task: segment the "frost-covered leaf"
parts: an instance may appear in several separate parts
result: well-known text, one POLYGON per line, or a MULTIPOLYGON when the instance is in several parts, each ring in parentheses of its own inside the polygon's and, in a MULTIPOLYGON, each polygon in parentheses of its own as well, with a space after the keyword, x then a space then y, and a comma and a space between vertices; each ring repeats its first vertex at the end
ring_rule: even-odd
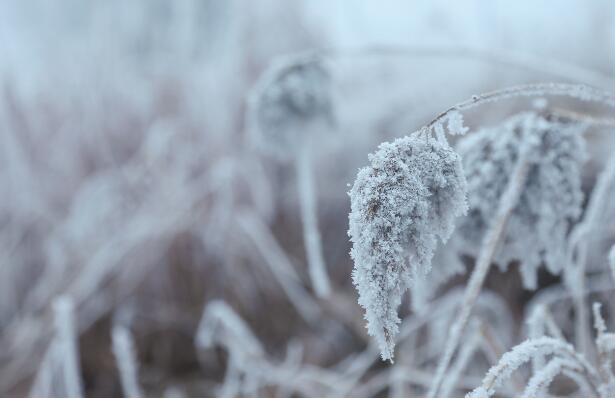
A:
POLYGON ((417 133, 390 143, 383 143, 375 153, 369 156, 371 165, 360 170, 350 194, 351 200, 351 212, 349 216, 349 235, 353 244, 351 255, 355 263, 353 281, 359 292, 359 304, 365 308, 369 334, 375 337, 380 347, 383 359, 392 359, 395 338, 400 320, 397 311, 403 295, 414 281, 425 276, 431 270, 431 262, 438 238, 445 242, 454 229, 454 219, 466 211, 465 191, 466 185, 459 156, 443 141, 436 140, 423 134, 417 133))
POLYGON ((534 140, 528 156, 530 164, 526 184, 509 221, 495 260, 504 268, 512 260, 521 260, 521 269, 524 285, 528 288, 536 288, 536 269, 544 262, 549 271, 555 274, 560 272, 565 260, 566 237, 572 223, 580 217, 583 198, 581 187, 581 167, 585 157, 585 147, 582 135, 586 125, 549 115, 527 112, 512 117, 500 125, 482 130, 468 136, 459 142, 458 149, 462 157, 468 183, 469 214, 460 225, 460 235, 469 245, 465 248, 472 253, 472 247, 479 247, 481 239, 496 211, 499 200, 507 185, 520 153, 520 148, 534 140))

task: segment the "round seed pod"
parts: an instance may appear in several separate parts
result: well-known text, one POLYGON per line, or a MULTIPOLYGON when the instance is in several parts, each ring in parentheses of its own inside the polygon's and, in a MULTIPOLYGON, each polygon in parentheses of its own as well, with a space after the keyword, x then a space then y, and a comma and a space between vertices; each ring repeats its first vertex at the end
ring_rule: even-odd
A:
POLYGON ((423 134, 416 133, 389 143, 382 143, 376 152, 369 156, 370 166, 361 169, 349 194, 351 199, 351 212, 349 216, 349 235, 353 245, 350 256, 354 259, 353 281, 359 293, 359 303, 365 310, 369 334, 377 339, 383 359, 392 359, 395 340, 400 320, 397 311, 403 295, 413 282, 419 280, 430 271, 433 254, 439 237, 442 241, 447 240, 454 228, 454 219, 466 211, 466 183, 459 155, 444 142, 423 134))
POLYGON ((463 248, 467 253, 476 255, 480 247, 481 240, 495 214, 500 199, 507 185, 522 148, 527 147, 529 167, 525 185, 509 219, 494 260, 504 269, 512 260, 520 261, 524 287, 532 289, 536 288, 536 270, 543 262, 549 271, 555 274, 559 273, 566 261, 566 243, 571 224, 580 217, 583 198, 581 187, 581 169, 585 156, 585 147, 582 134, 586 128, 585 124, 546 113, 526 112, 514 116, 497 126, 483 129, 460 140, 457 148, 462 158, 468 184, 468 199, 470 210, 459 226, 460 236, 467 244, 463 248))
POLYGON ((255 143, 264 152, 282 159, 292 157, 296 150, 302 146, 306 135, 315 134, 318 129, 330 123, 332 119, 331 78, 329 72, 320 58, 312 55, 304 55, 286 59, 271 67, 257 85, 250 100, 249 107, 249 122, 255 143))

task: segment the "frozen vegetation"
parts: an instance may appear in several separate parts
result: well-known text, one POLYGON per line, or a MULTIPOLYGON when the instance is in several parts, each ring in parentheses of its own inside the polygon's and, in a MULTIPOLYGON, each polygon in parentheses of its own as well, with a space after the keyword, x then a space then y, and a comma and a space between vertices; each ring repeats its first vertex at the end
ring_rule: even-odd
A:
POLYGON ((0 8, 0 396, 44 398, 118 397, 137 398, 244 397, 615 398, 615 131, 615 6, 607 1, 564 0, 554 5, 528 1, 376 1, 190 0, 80 1, 6 0, 0 8))

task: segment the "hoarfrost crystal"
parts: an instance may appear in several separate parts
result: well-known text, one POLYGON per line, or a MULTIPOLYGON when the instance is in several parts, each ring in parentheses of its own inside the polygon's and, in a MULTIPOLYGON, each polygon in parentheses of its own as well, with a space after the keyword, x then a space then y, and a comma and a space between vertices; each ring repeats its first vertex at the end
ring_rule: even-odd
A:
POLYGON ((446 241, 454 229, 454 219, 466 211, 466 183, 461 166, 460 156, 444 142, 424 134, 416 133, 408 137, 398 139, 392 143, 383 143, 369 158, 371 165, 360 170, 351 192, 351 212, 349 216, 349 235, 353 244, 351 255, 355 263, 353 281, 359 292, 359 303, 365 310, 369 334, 375 337, 379 345, 383 359, 392 359, 395 338, 400 320, 397 313, 397 309, 405 292, 416 279, 423 277, 430 271, 433 254, 437 244, 437 238, 446 241))

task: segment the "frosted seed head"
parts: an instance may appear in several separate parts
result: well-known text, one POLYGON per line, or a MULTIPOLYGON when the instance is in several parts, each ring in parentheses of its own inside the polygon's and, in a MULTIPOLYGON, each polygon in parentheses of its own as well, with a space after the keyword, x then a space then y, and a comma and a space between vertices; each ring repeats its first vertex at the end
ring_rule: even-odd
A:
POLYGON ((351 199, 351 212, 349 216, 349 235, 353 245, 350 256, 354 259, 353 281, 359 292, 359 303, 365 310, 369 334, 377 339, 383 359, 392 359, 395 339, 400 321, 397 311, 403 295, 413 282, 430 271, 432 257, 439 237, 442 241, 446 241, 454 229, 454 219, 466 211, 465 193, 466 185, 459 156, 444 142, 416 133, 411 136, 398 139, 391 143, 383 143, 369 158, 371 165, 360 170, 349 194, 351 199))
POLYGON ((266 152, 277 157, 286 158, 296 149, 300 147, 305 135, 313 133, 332 121, 331 79, 329 72, 320 58, 312 55, 304 55, 281 61, 270 69, 258 83, 250 101, 249 124, 257 145, 266 152))
POLYGON ((526 288, 536 288, 536 269, 544 262, 551 273, 559 273, 565 261, 567 232, 580 215, 583 196, 581 189, 581 169, 585 156, 585 147, 582 135, 586 125, 550 115, 528 112, 514 116, 498 126, 484 129, 468 136, 459 142, 458 149, 462 158, 468 184, 469 215, 460 224, 460 234, 470 247, 478 248, 484 234, 495 214, 501 196, 506 188, 523 146, 530 145, 529 156, 530 167, 525 185, 506 227, 502 241, 495 258, 502 267, 514 260, 521 260, 521 274, 526 288))

